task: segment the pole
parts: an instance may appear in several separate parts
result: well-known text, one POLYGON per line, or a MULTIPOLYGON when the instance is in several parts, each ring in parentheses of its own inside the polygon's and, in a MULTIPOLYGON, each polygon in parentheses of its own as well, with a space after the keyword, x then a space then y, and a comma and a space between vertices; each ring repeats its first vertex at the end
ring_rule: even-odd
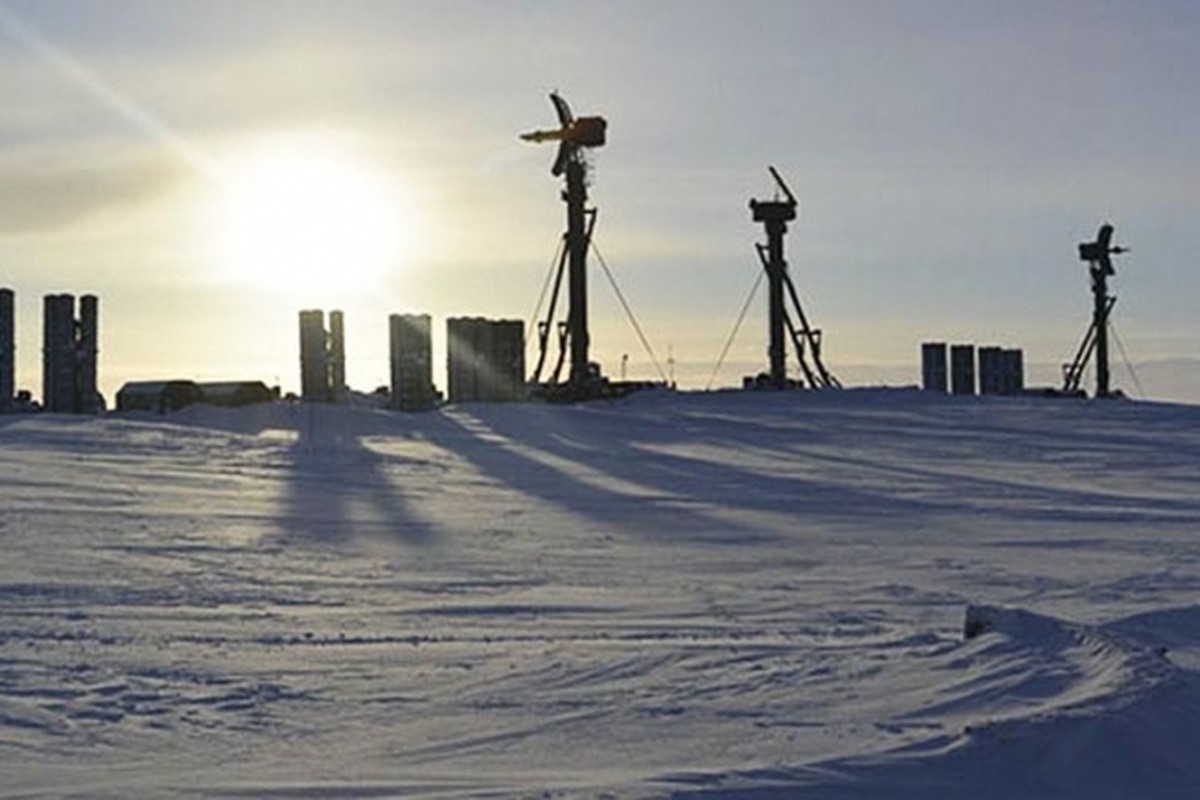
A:
POLYGON ((569 265, 569 327, 571 358, 569 384, 576 393, 585 392, 589 377, 589 350, 586 261, 588 246, 585 218, 586 191, 585 182, 585 167, 579 159, 573 158, 568 161, 566 170, 567 242, 569 265))
POLYGON ((768 245, 769 311, 769 353, 771 385, 778 390, 786 387, 786 355, 784 309, 784 281, 786 265, 783 253, 783 238, 786 231, 786 223, 778 219, 767 222, 768 245))
POLYGON ((1094 300, 1093 323, 1096 340, 1096 384, 1095 397, 1100 398, 1108 397, 1110 393, 1110 374, 1107 326, 1108 305, 1107 275, 1101 264, 1093 263, 1091 267, 1094 300))

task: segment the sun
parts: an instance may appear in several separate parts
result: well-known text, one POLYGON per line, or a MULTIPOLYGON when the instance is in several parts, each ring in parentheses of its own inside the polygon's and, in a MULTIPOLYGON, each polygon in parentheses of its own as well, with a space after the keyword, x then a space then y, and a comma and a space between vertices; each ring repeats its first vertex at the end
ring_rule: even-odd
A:
POLYGON ((385 170, 373 166, 346 147, 320 141, 283 139, 260 143, 232 160, 221 199, 221 261, 226 275, 236 280, 294 292, 320 289, 359 288, 378 283, 397 267, 412 240, 411 212, 395 179, 385 170))

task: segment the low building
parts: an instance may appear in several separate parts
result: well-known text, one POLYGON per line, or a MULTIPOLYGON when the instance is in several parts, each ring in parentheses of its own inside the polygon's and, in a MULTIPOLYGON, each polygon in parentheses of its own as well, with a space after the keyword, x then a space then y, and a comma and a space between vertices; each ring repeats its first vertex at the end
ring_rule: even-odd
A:
POLYGON ((237 407, 270 402, 278 398, 277 394, 260 381, 232 381, 228 382, 207 382, 198 384, 200 395, 199 402, 209 405, 228 407, 237 407))
POLYGON ((182 380, 144 381, 126 383, 117 394, 117 411, 139 411, 164 414, 197 404, 225 407, 238 407, 273 401, 278 398, 277 392, 269 388, 261 381, 198 382, 182 380))
POLYGON ((143 381, 129 382, 123 385, 116 395, 116 406, 118 411, 140 411, 154 413, 168 413, 199 402, 202 396, 200 388, 195 382, 188 380, 166 380, 164 381, 143 381))

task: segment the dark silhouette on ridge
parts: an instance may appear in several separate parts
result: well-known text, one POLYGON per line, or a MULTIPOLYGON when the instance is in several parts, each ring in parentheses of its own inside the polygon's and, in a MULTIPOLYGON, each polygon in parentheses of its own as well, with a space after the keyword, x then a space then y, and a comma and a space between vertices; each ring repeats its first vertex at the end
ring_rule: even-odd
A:
POLYGON ((769 387, 777 389, 787 388, 785 326, 795 347, 799 364, 807 386, 814 389, 841 388, 841 384, 824 366, 821 356, 822 331, 811 327, 788 272, 784 251, 784 237, 788 223, 797 217, 797 200, 776 169, 772 166, 768 169, 785 198, 766 201, 751 199, 749 204, 754 221, 763 223, 768 239, 767 244, 755 243, 756 250, 768 278, 769 288, 769 387), (790 314, 784 295, 785 287, 791 302, 790 314))
POLYGON ((585 149, 603 146, 606 141, 606 120, 601 117, 574 117, 564 98, 552 92, 550 98, 555 108, 561 127, 553 130, 539 130, 521 135, 522 140, 533 142, 560 141, 560 146, 550 173, 556 177, 565 175, 564 201, 567 207, 567 229, 564 236, 546 320, 538 322, 539 358, 530 382, 538 385, 548 350, 549 338, 564 268, 569 265, 568 293, 569 305, 566 323, 560 323, 558 331, 559 359, 543 391, 549 399, 580 400, 600 396, 605 389, 598 366, 589 361, 589 343, 587 285, 587 256, 597 215, 596 208, 587 208, 585 149), (561 367, 568 348, 570 353, 570 372, 565 385, 560 382, 561 367))
POLYGON ((1110 371, 1108 341, 1109 316, 1117 298, 1108 294, 1107 278, 1116 273, 1110 256, 1128 252, 1128 248, 1111 245, 1114 227, 1106 223, 1100 227, 1096 241, 1078 244, 1079 259, 1089 263, 1089 271, 1092 281, 1093 303, 1093 314, 1091 323, 1072 363, 1064 367, 1063 393, 1077 393, 1083 373, 1094 354, 1096 361, 1096 382, 1095 397, 1102 398, 1113 396, 1110 387, 1110 371))

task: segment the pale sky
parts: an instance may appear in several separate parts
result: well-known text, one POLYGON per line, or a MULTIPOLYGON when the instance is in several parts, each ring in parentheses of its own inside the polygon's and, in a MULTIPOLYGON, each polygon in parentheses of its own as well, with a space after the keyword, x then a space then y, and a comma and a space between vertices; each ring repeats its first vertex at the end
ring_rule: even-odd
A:
MULTIPOLYGON (((595 238, 661 359, 673 353, 683 384, 704 385, 758 270, 748 200, 773 194, 767 164, 777 165, 800 197, 801 215, 788 236, 789 262, 810 316, 824 330, 826 363, 836 372, 918 375, 918 343, 932 339, 1024 346, 1028 362, 1051 365, 1070 359, 1089 319, 1088 281, 1074 248, 1108 220, 1132 251, 1117 263, 1115 326, 1134 362, 1200 357, 1198 245, 1200 241, 1200 5, 1193 2, 922 2, 853 0, 764 2, 300 2, 0 1, 0 284, 18 291, 18 385, 40 394, 41 295, 52 291, 101 295, 101 385, 109 399, 124 380, 153 378, 256 379, 298 387, 298 310, 341 307, 347 315, 348 380, 363 391, 387 381, 387 313, 431 312, 439 345, 447 315, 529 318, 564 224, 551 147, 519 142, 518 133, 555 123, 547 94, 557 88, 580 114, 606 116, 610 143, 593 153, 592 200, 601 210, 595 238)), ((593 353, 611 376, 629 352, 632 377, 655 377, 601 273, 592 271, 593 353)), ((765 292, 759 294, 717 384, 766 365, 765 292)))

